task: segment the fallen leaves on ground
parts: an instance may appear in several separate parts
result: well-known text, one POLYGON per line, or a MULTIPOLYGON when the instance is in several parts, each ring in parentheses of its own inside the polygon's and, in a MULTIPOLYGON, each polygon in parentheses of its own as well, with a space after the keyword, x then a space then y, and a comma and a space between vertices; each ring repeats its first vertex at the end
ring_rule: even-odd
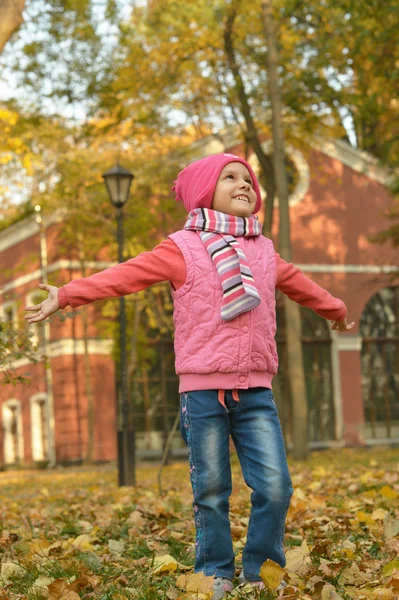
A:
MULTIPOLYGON (((0 600, 151 600, 155 599, 184 600, 188 599, 209 600, 212 594, 213 577, 193 572, 195 540, 188 466, 186 462, 176 462, 165 468, 163 477, 169 491, 159 498, 157 485, 158 465, 142 464, 137 471, 138 485, 134 488, 117 488, 117 472, 111 465, 39 471, 9 471, 0 474, 0 600)), ((342 450, 314 453, 307 463, 290 464, 294 491, 288 516, 285 542, 287 563, 285 570, 269 560, 262 566, 261 575, 267 589, 260 591, 246 585, 237 586, 226 598, 269 599, 278 596, 287 600, 399 600, 399 453, 397 449, 342 450), (287 584, 284 590, 275 592, 283 578, 287 584)), ((238 574, 241 569, 250 511, 250 491, 244 484, 236 455, 232 456, 234 488, 230 501, 231 530, 238 574)))

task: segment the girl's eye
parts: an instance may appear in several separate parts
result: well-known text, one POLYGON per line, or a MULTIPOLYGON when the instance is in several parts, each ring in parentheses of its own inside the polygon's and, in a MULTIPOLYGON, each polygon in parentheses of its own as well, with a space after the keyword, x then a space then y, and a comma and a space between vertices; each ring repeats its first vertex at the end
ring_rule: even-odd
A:
POLYGON ((230 174, 226 176, 228 177, 226 178, 233 178, 234 180, 234 176, 231 174, 230 174))

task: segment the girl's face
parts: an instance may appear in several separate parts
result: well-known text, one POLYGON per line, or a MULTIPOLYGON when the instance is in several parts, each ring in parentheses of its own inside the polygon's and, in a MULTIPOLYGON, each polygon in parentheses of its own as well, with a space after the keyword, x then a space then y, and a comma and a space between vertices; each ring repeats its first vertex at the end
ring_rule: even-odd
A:
POLYGON ((245 165, 239 162, 231 162, 226 165, 221 172, 216 185, 211 207, 214 210, 240 217, 249 217, 255 208, 257 199, 256 193, 253 187, 253 182, 249 172, 245 165))

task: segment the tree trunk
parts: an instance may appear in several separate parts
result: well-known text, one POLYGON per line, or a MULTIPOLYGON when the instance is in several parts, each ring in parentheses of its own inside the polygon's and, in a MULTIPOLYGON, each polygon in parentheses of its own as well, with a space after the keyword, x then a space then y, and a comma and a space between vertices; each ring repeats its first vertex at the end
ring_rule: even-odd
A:
MULTIPOLYGON (((92 376, 88 343, 88 330, 87 307, 82 305, 81 310, 83 329, 84 357, 84 366, 85 388, 88 405, 88 420, 87 431, 88 437, 86 461, 90 463, 93 459, 94 437, 94 422, 93 405, 94 403, 92 385, 92 376)), ((86 269, 82 243, 79 238, 81 234, 78 234, 78 239, 77 243, 79 250, 79 257, 82 275, 82 277, 86 277, 86 269)))
MULTIPOLYGON (((279 211, 280 219, 279 238, 280 254, 287 261, 291 262, 291 250, 290 229, 288 184, 285 167, 284 138, 281 117, 281 100, 277 74, 278 54, 275 33, 276 25, 272 12, 271 0, 262 0, 262 12, 263 22, 268 49, 267 62, 269 93, 272 110, 273 140, 273 164, 277 191, 279 199, 279 211)), ((307 428, 307 402, 302 350, 300 309, 298 305, 285 296, 284 302, 286 317, 286 334, 288 365, 293 411, 293 455, 296 460, 303 460, 309 455, 307 428)))
POLYGON ((93 404, 92 377, 88 344, 88 330, 87 307, 82 305, 81 313, 82 317, 83 329, 84 355, 85 388, 88 404, 88 440, 86 461, 90 463, 93 459, 94 437, 94 423, 93 404))
POLYGON ((25 5, 25 0, 0 0, 0 54, 3 50, 5 45, 15 30, 23 23, 24 19, 22 12, 25 5))
POLYGON ((271 159, 263 150, 260 139, 258 135, 256 125, 253 119, 250 106, 235 54, 233 40, 233 31, 234 23, 237 12, 237 0, 235 0, 230 9, 226 19, 224 33, 224 48, 229 66, 234 78, 236 90, 241 107, 241 111, 246 125, 245 140, 251 147, 255 153, 261 167, 264 178, 265 186, 267 194, 267 200, 265 208, 265 219, 263 227, 263 232, 266 237, 271 237, 274 194, 273 169, 273 164, 271 159))
POLYGON ((143 397, 145 416, 145 430, 144 434, 145 440, 145 446, 147 449, 151 448, 152 443, 151 434, 153 430, 153 425, 151 409, 151 403, 149 389, 148 367, 142 367, 143 389, 143 397))
MULTIPOLYGON (((164 454, 167 446, 169 431, 168 407, 167 402, 167 384, 166 379, 167 375, 166 368, 166 352, 165 343, 161 342, 159 347, 160 349, 161 371, 160 373, 161 377, 161 384, 162 410, 163 434, 163 450, 164 454)), ((168 465, 170 461, 169 451, 163 455, 163 460, 164 464, 168 465)))

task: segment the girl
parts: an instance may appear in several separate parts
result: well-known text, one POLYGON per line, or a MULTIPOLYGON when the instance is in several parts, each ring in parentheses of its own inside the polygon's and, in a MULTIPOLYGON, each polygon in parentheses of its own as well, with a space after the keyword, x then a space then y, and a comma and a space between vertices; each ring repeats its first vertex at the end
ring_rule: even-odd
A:
POLYGON ((292 488, 280 424, 271 388, 272 380, 277 371, 275 299, 275 288, 332 322, 332 330, 349 331, 355 323, 347 324, 345 305, 309 279, 297 268, 281 259, 274 249, 272 241, 264 237, 256 214, 261 207, 261 195, 255 174, 246 160, 231 154, 216 154, 194 162, 180 172, 173 188, 189 214, 183 230, 178 231, 152 250, 87 278, 74 280, 59 289, 54 286, 39 284, 50 296, 38 305, 26 307, 28 323, 36 323, 68 305, 75 307, 100 299, 128 294, 165 280, 171 282, 174 312, 176 371, 180 378, 181 433, 188 450, 196 536, 195 571, 215 576, 213 598, 219 600, 232 590, 235 567, 229 520, 229 499, 232 489, 229 450, 229 435, 233 438, 246 484, 253 490, 247 540, 242 557, 243 570, 239 580, 261 587, 260 568, 265 560, 270 559, 285 567, 283 543, 285 521, 292 493, 292 488))

